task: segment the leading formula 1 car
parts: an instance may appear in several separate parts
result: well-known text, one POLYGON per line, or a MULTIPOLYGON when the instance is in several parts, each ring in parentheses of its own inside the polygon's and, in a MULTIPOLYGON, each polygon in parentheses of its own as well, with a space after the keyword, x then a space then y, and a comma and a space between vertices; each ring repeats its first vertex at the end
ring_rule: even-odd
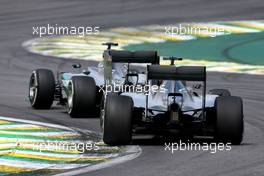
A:
POLYGON ((49 108, 54 99, 58 101, 62 104, 68 104, 69 110, 69 114, 73 116, 93 113, 95 111, 100 112, 100 122, 103 133, 103 141, 108 144, 113 145, 121 145, 130 143, 132 139, 132 134, 143 133, 160 134, 173 132, 177 132, 190 135, 200 135, 212 136, 219 141, 224 142, 230 142, 233 144, 241 144, 243 137, 244 126, 243 113, 243 103, 240 97, 232 96, 228 90, 222 89, 216 89, 210 90, 207 94, 206 87, 206 68, 199 66, 184 66, 176 67, 173 62, 180 59, 176 57, 163 58, 171 61, 171 65, 167 66, 158 65, 160 58, 155 51, 136 51, 136 52, 112 50, 111 46, 117 44, 107 43, 108 49, 104 51, 103 58, 103 62, 99 63, 98 67, 92 67, 80 74, 64 73, 59 73, 60 81, 55 82, 51 71, 40 69, 33 72, 30 81, 30 89, 29 94, 31 105, 35 108, 49 108), (201 84, 192 89, 186 86, 186 81, 202 82, 202 92, 197 92, 201 84), (133 67, 133 63, 141 64, 144 63, 140 68, 133 67), (140 91, 134 91, 140 86, 140 91), (150 90, 155 86, 155 91, 150 90), (46 72, 44 77, 42 72, 46 72))

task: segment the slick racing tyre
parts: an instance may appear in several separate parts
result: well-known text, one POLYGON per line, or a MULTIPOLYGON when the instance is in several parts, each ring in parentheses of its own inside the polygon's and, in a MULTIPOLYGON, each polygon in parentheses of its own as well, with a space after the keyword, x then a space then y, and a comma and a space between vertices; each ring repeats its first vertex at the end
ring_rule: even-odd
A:
POLYGON ((52 105, 54 100, 55 84, 55 79, 52 71, 47 69, 38 69, 34 71, 33 71, 30 78, 29 89, 29 99, 32 107, 36 109, 50 109, 52 105))
POLYGON ((226 143, 229 142, 235 145, 237 145, 241 143, 243 138, 244 125, 243 112, 243 107, 242 100, 240 97, 228 96, 224 96, 222 97, 217 97, 215 103, 216 115, 215 136, 217 140, 217 141, 226 143))
POLYGON ((71 117, 86 117, 94 114, 96 106, 96 84, 93 78, 92 77, 84 76, 73 76, 69 84, 68 89, 68 112, 71 117))
POLYGON ((104 116, 102 120, 103 138, 103 140, 106 144, 111 145, 123 145, 128 144, 131 142, 132 138, 132 121, 133 109, 134 107, 132 98, 127 96, 120 96, 113 94, 109 94, 111 95, 107 95, 107 99, 106 100, 104 116))
POLYGON ((209 91, 210 94, 222 96, 231 96, 231 94, 229 90, 225 89, 213 89, 209 91))

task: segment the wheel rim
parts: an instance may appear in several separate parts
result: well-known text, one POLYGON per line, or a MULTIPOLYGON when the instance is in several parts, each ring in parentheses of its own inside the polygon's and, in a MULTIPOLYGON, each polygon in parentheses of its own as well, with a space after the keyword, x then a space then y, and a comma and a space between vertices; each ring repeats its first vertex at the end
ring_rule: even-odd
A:
POLYGON ((105 116, 105 110, 106 104, 105 106, 106 103, 104 95, 105 96, 104 94, 103 96, 101 104, 100 117, 100 125, 102 133, 102 136, 104 136, 104 130, 105 116))
POLYGON ((70 114, 72 112, 73 106, 73 102, 74 90, 73 85, 71 80, 68 87, 68 113, 70 114))
POLYGON ((38 86, 36 72, 34 71, 31 76, 30 80, 29 93, 29 99, 32 105, 33 105, 35 104, 38 91, 38 86))
POLYGON ((104 123, 105 113, 103 109, 101 109, 100 114, 100 124, 102 131, 104 128, 104 123))

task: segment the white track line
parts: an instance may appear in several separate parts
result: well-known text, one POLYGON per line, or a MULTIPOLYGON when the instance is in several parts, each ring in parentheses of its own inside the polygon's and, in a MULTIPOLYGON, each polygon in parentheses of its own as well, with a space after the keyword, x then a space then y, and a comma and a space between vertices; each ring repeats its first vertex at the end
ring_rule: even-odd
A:
POLYGON ((24 135, 40 137, 67 137, 76 136, 80 136, 80 134, 72 132, 38 132, 40 131, 34 132, 28 132, 12 131, 8 131, 0 130, 0 135, 2 134, 19 135, 24 135))
POLYGON ((60 125, 54 124, 49 123, 39 122, 28 120, 14 118, 10 117, 6 117, 0 116, 0 119, 3 120, 12 121, 16 122, 27 123, 37 125, 49 127, 54 128, 62 129, 67 130, 74 131, 74 130, 68 127, 60 125))
POLYGON ((36 170, 39 169, 72 169, 87 166, 91 164, 55 164, 37 163, 25 161, 12 160, 6 159, 0 159, 0 165, 9 166, 13 166, 21 168, 36 169, 36 170))

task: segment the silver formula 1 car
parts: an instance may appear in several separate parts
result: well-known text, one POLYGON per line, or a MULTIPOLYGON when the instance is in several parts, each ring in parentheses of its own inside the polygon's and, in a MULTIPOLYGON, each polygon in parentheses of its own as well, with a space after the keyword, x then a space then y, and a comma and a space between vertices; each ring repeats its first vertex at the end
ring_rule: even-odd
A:
MULTIPOLYGON (((132 134, 142 133, 163 134, 174 132, 191 135, 202 135, 211 136, 222 142, 230 142, 233 144, 240 144, 242 140, 244 128, 242 99, 231 95, 229 91, 224 89, 214 89, 206 92, 206 68, 201 66, 182 66, 176 67, 174 62, 182 59, 175 57, 162 58, 171 61, 171 65, 165 66, 159 65, 160 58, 156 51, 122 51, 110 49, 115 43, 105 43, 108 47, 103 54, 103 61, 99 63, 97 67, 91 67, 81 73, 70 73, 60 72, 57 76, 57 81, 55 81, 52 71, 45 69, 38 69, 33 72, 30 79, 29 97, 32 108, 50 108, 54 100, 59 102, 62 105, 68 105, 68 112, 72 117, 83 116, 88 116, 95 113, 100 115, 100 122, 103 133, 103 141, 108 144, 113 145, 121 145, 130 143, 132 139, 132 134), (200 82, 203 84, 197 84, 192 88, 186 86, 187 81, 200 82)), ((81 66, 77 64, 73 68, 78 68, 81 66)))

